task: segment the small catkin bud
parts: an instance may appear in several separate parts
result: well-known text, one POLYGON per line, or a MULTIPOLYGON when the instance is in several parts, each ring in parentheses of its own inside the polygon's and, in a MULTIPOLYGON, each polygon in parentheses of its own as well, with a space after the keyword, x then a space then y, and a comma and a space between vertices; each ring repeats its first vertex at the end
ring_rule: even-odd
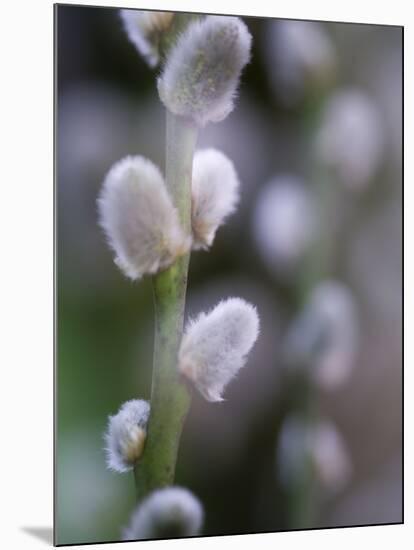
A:
POLYGON ((123 540, 137 540, 161 538, 177 538, 197 535, 201 529, 204 513, 200 502, 189 490, 179 487, 170 487, 156 490, 143 500, 133 513, 128 527, 124 529, 123 540))
POLYGON ((192 181, 192 217, 193 249, 205 249, 212 245, 218 227, 223 224, 226 218, 234 212, 239 199, 239 180, 233 164, 223 153, 212 148, 196 152, 194 159, 192 181))
POLYGON ((144 274, 152 274, 171 265, 176 258, 186 253, 191 245, 191 238, 185 235, 180 225, 177 212, 167 191, 162 174, 152 162, 142 157, 128 157, 118 162, 111 168, 104 181, 98 204, 101 225, 106 234, 109 244, 115 252, 115 262, 125 275, 133 280, 141 278, 144 274))
POLYGON ((146 61, 150 67, 155 67, 159 61, 159 52, 158 47, 161 34, 169 29, 173 20, 174 14, 170 12, 161 12, 145 11, 130 9, 121 9, 119 13, 123 23, 124 29, 130 41, 134 45, 138 52, 146 61))
POLYGON ((208 16, 202 20, 193 22, 189 25, 169 54, 163 71, 158 81, 158 89, 161 100, 172 113, 183 116, 202 126, 209 122, 217 122, 224 119, 233 109, 233 102, 242 68, 249 62, 251 45, 251 36, 246 26, 239 18, 224 16, 208 16))
POLYGON ((200 393, 209 401, 213 402, 222 401, 222 394, 225 387, 244 365, 248 354, 255 342, 259 333, 259 319, 255 307, 240 298, 230 298, 219 303, 214 309, 207 313, 202 313, 187 325, 182 341, 179 353, 179 371, 193 382, 200 393))
POLYGON ((142 454, 144 447, 146 436, 146 427, 148 420, 150 411, 150 407, 149 403, 143 400, 130 400, 123 404, 116 415, 109 417, 107 429, 104 435, 107 467, 110 469, 121 473, 130 471, 142 454))

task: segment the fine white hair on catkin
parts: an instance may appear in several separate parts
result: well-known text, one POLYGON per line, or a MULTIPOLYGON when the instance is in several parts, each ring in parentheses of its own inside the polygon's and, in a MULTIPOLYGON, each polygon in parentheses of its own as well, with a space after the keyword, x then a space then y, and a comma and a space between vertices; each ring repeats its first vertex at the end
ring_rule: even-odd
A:
POLYGON ((208 313, 203 312, 186 326, 179 353, 178 370, 193 382, 198 391, 210 402, 223 401, 222 394, 226 386, 246 363, 247 355, 253 346, 259 334, 259 318, 255 307, 241 298, 229 298, 222 301, 208 313))
POLYGON ((225 118, 233 109, 233 102, 242 69, 249 62, 252 37, 244 23, 238 17, 218 16, 208 16, 201 20, 195 21, 190 24, 169 53, 162 73, 158 80, 158 89, 161 100, 172 113, 183 116, 202 126, 209 122, 217 122, 225 118))
POLYGON ((204 513, 200 501, 188 489, 174 486, 155 491, 143 500, 132 514, 129 526, 123 530, 123 540, 136 540, 193 536, 199 534, 203 521, 204 513))
POLYGON ((107 468, 122 473, 132 470, 134 465, 142 454, 146 437, 146 428, 150 411, 150 406, 148 402, 144 400, 130 400, 123 404, 116 415, 109 416, 107 429, 104 435, 107 468))
POLYGON ((177 257, 187 252, 191 245, 191 238, 185 235, 180 225, 177 212, 168 193, 160 170, 149 160, 139 156, 125 158, 118 162, 111 168, 104 181, 102 190, 98 199, 100 223, 115 254, 115 262, 125 275, 133 280, 141 278, 144 274, 153 274, 171 265, 177 257))
POLYGON ((130 41, 135 47, 140 55, 144 58, 150 67, 155 67, 159 61, 159 55, 158 46, 160 34, 165 31, 170 27, 174 14, 170 12, 162 12, 144 11, 132 9, 120 9, 119 13, 125 31, 130 41))
POLYGON ((235 211, 239 198, 239 180, 232 161, 221 152, 214 149, 198 150, 194 156, 192 182, 192 217, 193 249, 205 249, 212 245, 218 227, 223 224, 226 218, 235 211))

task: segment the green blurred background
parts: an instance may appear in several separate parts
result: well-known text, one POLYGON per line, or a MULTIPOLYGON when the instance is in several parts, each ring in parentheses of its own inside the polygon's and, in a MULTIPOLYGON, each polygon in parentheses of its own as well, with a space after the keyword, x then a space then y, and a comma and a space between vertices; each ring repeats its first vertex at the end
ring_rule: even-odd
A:
MULTIPOLYGON (((201 131, 198 145, 221 148, 234 162, 242 183, 240 209, 218 233, 212 250, 191 255, 187 316, 211 307, 220 299, 235 294, 256 304, 262 321, 262 332, 246 367, 226 391, 225 402, 211 405, 195 394, 180 448, 176 482, 192 490, 204 503, 206 519, 202 534, 211 535, 275 531, 291 528, 276 470, 276 442, 284 413, 286 385, 282 372, 281 351, 288 324, 295 310, 300 267, 282 274, 268 265, 258 250, 253 219, 257 197, 268 181, 278 174, 292 173, 308 181, 312 163, 313 134, 323 100, 344 87, 359 87, 376 106, 382 142, 377 168, 367 188, 355 193, 333 181, 336 190, 334 225, 327 228, 336 238, 328 274, 348 284, 356 297, 360 320, 360 340, 355 367, 346 383, 335 391, 319 391, 318 407, 334 421, 346 444, 352 465, 352 476, 341 490, 315 502, 314 527, 396 522, 401 521, 401 444, 401 249, 402 171, 401 160, 402 28, 338 23, 316 23, 329 38, 336 53, 336 68, 328 84, 299 82, 285 94, 271 50, 277 22, 269 19, 244 18, 253 36, 253 59, 245 70, 235 111, 223 122, 201 131)), ((116 9, 58 6, 56 23, 57 95, 57 408, 56 501, 57 539, 59 544, 118 540, 134 505, 133 474, 121 475, 106 471, 102 435, 109 414, 114 414, 123 402, 134 397, 150 398, 153 334, 153 305, 150 279, 131 284, 118 270, 97 224, 96 198, 102 181, 112 163, 129 154, 143 154, 164 168, 165 112, 157 96, 154 73, 137 54, 124 33, 116 9)))

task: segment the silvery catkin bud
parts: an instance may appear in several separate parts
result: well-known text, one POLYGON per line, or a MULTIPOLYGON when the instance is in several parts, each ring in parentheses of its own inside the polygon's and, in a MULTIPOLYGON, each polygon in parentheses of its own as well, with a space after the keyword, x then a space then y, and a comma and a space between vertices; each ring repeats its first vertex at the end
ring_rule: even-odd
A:
POLYGON ((223 224, 227 216, 234 212, 239 199, 239 180, 233 164, 223 153, 214 149, 208 149, 196 152, 194 158, 192 180, 192 217, 193 249, 205 249, 212 245, 218 227, 223 224))
POLYGON ((150 407, 149 403, 143 400, 130 400, 123 404, 116 415, 109 417, 107 429, 104 435, 107 467, 112 470, 122 473, 132 470, 133 466, 142 454, 144 447, 146 436, 146 427, 148 420, 150 411, 150 407))
POLYGON ((147 62, 150 67, 155 67, 159 61, 159 52, 158 47, 160 35, 170 28, 174 15, 172 12, 162 12, 144 11, 132 9, 121 9, 119 13, 123 23, 124 29, 130 41, 134 45, 138 52, 147 62))
POLYGON ((200 127, 209 122, 217 122, 225 118, 233 109, 233 101, 242 69, 249 61, 252 38, 245 24, 238 17, 218 16, 208 16, 202 20, 190 24, 169 53, 162 73, 158 81, 158 89, 161 100, 172 113, 190 119, 200 127))
POLYGON ((156 490, 143 500, 133 513, 128 527, 124 529, 123 540, 138 540, 160 538, 169 538, 193 536, 199 533, 203 520, 203 509, 199 500, 189 490, 179 487, 169 487, 162 489, 156 490))
POLYGON ((133 280, 141 278, 144 274, 152 274, 171 265, 176 258, 186 253, 191 245, 191 238, 185 235, 180 225, 177 212, 168 193, 160 170, 151 161, 139 156, 126 158, 118 162, 111 168, 104 181, 98 204, 101 225, 116 256, 115 262, 125 275, 133 280))
POLYGON ((193 382, 196 387, 207 400, 213 402, 222 401, 222 394, 225 388, 230 381, 246 363, 246 357, 254 344, 259 333, 259 319, 255 307, 240 298, 230 298, 219 303, 214 309, 207 313, 202 313, 188 324, 185 330, 179 352, 178 370, 193 382))

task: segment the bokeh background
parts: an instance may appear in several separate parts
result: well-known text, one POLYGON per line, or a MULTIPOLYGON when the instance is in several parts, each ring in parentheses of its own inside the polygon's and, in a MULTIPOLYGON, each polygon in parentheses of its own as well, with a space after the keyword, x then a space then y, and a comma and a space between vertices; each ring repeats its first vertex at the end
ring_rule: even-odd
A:
MULTIPOLYGON (((219 231, 211 251, 193 253, 190 266, 187 316, 211 307, 222 298, 236 294, 256 304, 261 318, 262 332, 245 368, 227 390, 224 403, 210 404, 195 394, 180 446, 176 482, 192 490, 203 502, 206 515, 203 534, 212 535, 275 531, 295 528, 359 525, 402 521, 402 97, 402 29, 398 27, 314 22, 293 30, 277 19, 244 18, 253 36, 252 60, 244 72, 235 111, 225 120, 200 131, 198 147, 212 146, 222 150, 234 161, 242 184, 240 208, 219 231), (352 292, 357 318, 351 366, 343 382, 332 387, 314 385, 312 398, 320 416, 332 422, 342 441, 341 451, 323 457, 327 466, 347 464, 310 496, 312 519, 295 514, 295 500, 280 450, 283 429, 303 396, 286 360, 286 342, 291 326, 303 307, 303 297, 318 278, 338 280, 352 292), (300 209, 286 190, 270 215, 263 204, 273 204, 265 190, 291 179, 301 191, 300 209)), ((155 74, 137 54, 124 32, 116 9, 62 6, 56 9, 57 295, 56 527, 58 544, 116 541, 134 506, 133 474, 121 475, 106 470, 102 435, 109 414, 114 414, 126 399, 150 397, 153 336, 153 311, 151 281, 129 282, 116 267, 97 223, 96 199, 104 176, 113 163, 128 154, 142 154, 164 168, 165 113, 156 93, 155 74)), ((287 443, 288 453, 300 454, 301 448, 287 443)), ((299 437, 294 431, 286 439, 299 437)))

